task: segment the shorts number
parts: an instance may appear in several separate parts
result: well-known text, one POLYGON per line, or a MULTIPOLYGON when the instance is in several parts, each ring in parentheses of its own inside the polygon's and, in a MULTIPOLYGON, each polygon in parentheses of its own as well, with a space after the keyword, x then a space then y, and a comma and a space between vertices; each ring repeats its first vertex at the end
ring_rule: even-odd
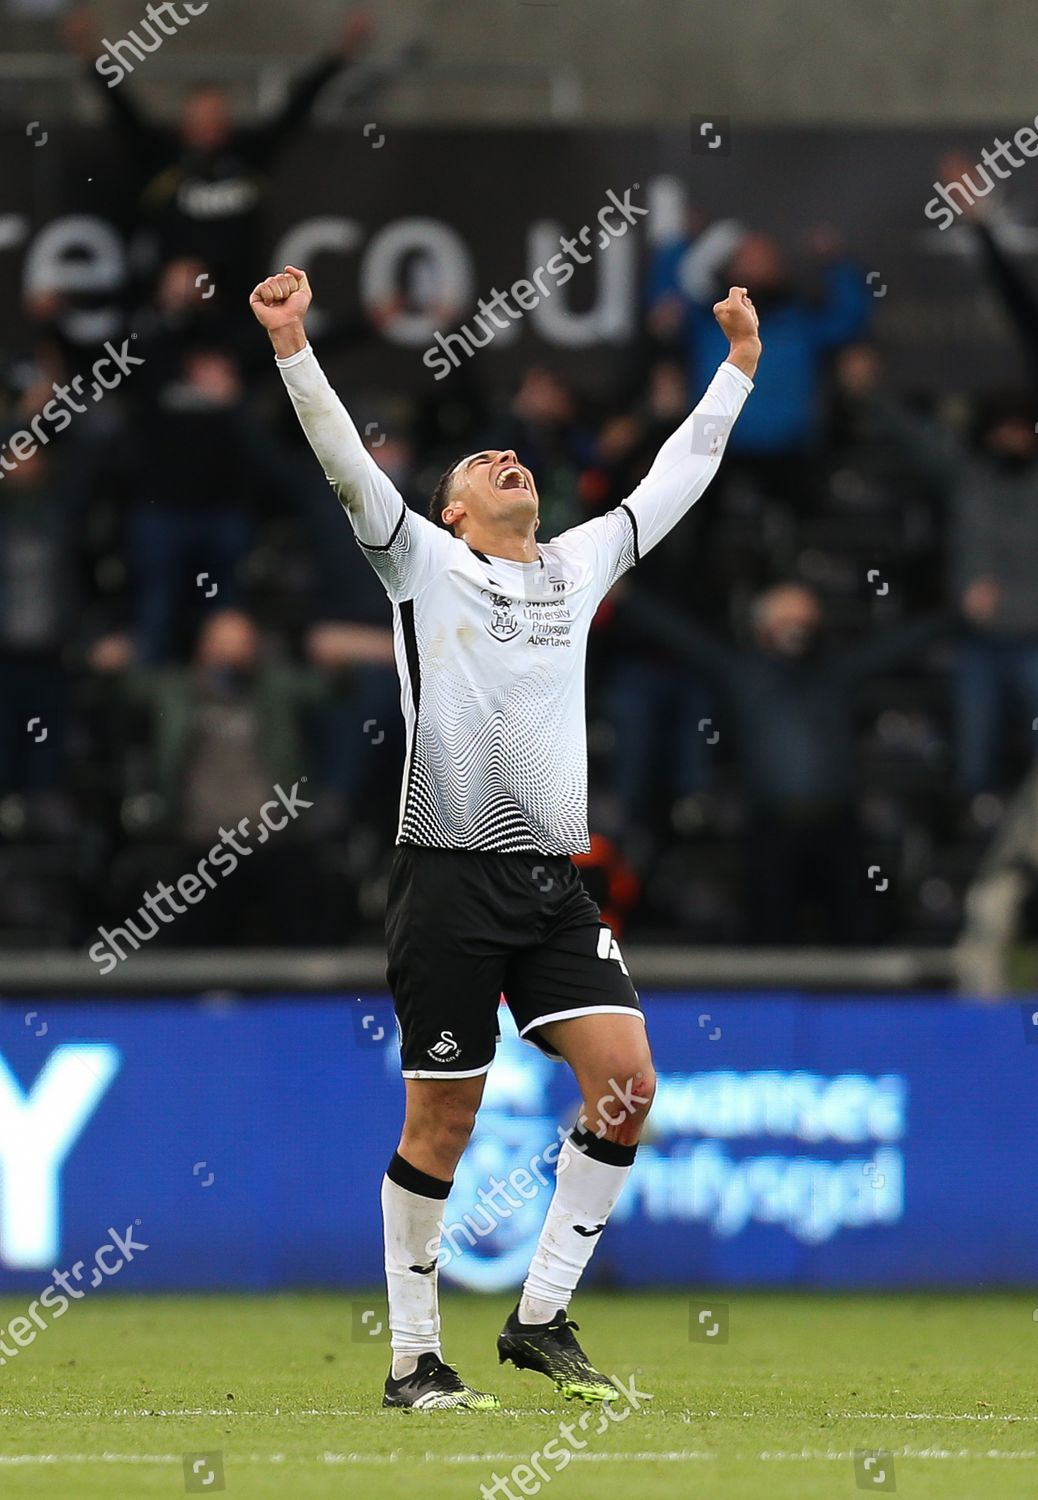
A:
POLYGON ((598 939, 597 956, 602 959, 613 959, 618 963, 623 973, 629 977, 629 973, 622 956, 620 948, 611 931, 608 927, 603 926, 600 930, 598 939))

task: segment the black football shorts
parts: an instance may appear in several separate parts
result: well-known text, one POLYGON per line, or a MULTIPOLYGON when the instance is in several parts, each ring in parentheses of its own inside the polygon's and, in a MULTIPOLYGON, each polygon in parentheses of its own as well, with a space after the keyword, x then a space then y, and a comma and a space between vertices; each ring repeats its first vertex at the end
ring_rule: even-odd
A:
POLYGON ((499 1034, 498 1009, 503 994, 521 1037, 554 1057, 539 1030, 546 1022, 595 1013, 641 1012, 640 1003, 617 944, 569 857, 444 850, 401 844, 395 850, 387 902, 387 972, 401 1035, 403 1075, 410 1078, 469 1077, 485 1073, 491 1067, 499 1034))

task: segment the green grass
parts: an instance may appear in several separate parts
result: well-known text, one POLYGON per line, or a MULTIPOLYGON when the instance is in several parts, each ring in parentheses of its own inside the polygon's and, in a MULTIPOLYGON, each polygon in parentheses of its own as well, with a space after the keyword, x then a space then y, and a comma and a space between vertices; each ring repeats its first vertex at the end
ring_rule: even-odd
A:
MULTIPOLYGON (((499 1393, 505 1410, 492 1414, 383 1412, 379 1405, 388 1352, 383 1342, 351 1342, 351 1298, 310 1295, 271 1298, 97 1299, 76 1305, 0 1371, 0 1495, 117 1500, 184 1494, 183 1453, 223 1450, 227 1494, 247 1500, 346 1496, 353 1500, 438 1500, 480 1496, 480 1488, 539 1450, 583 1410, 558 1401, 544 1380, 497 1364, 494 1340, 510 1304, 501 1298, 445 1297, 446 1352, 472 1384, 499 1393), (56 1463, 11 1463, 9 1459, 53 1454, 56 1463)), ((689 1294, 584 1296, 573 1306, 585 1347, 599 1366, 654 1398, 600 1435, 595 1414, 584 1434, 586 1456, 555 1475, 562 1445, 541 1462, 556 1500, 634 1492, 639 1500, 830 1500, 857 1495, 853 1450, 893 1451, 898 1493, 916 1500, 1032 1500, 1038 1493, 1038 1332, 1033 1297, 810 1297, 718 1292, 731 1309, 728 1343, 689 1342, 689 1294)), ((25 1308, 7 1298, 0 1305, 3 1325, 25 1308)))

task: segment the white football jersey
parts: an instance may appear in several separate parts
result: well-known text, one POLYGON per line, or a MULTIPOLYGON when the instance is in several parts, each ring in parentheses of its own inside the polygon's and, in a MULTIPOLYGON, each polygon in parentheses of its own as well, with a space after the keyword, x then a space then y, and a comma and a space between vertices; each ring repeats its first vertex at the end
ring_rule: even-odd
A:
POLYGON ((588 850, 585 661, 588 635, 597 607, 610 587, 671 529, 706 487, 717 466, 732 424, 753 384, 728 362, 720 367, 700 405, 663 446, 647 477, 621 506, 539 545, 539 561, 524 564, 482 554, 408 507, 367 451, 309 347, 278 364, 304 429, 353 525, 359 542, 393 604, 395 650, 408 740, 397 842, 442 848, 566 855, 588 850))

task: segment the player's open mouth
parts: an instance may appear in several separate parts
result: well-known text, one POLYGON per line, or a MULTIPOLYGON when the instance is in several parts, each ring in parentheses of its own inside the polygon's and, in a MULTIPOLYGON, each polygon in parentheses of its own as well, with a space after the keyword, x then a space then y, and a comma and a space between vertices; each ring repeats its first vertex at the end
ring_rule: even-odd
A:
POLYGON ((528 489, 529 487, 525 474, 518 467, 510 467, 503 470, 498 476, 496 482, 496 487, 500 489, 516 489, 521 488, 528 489))

